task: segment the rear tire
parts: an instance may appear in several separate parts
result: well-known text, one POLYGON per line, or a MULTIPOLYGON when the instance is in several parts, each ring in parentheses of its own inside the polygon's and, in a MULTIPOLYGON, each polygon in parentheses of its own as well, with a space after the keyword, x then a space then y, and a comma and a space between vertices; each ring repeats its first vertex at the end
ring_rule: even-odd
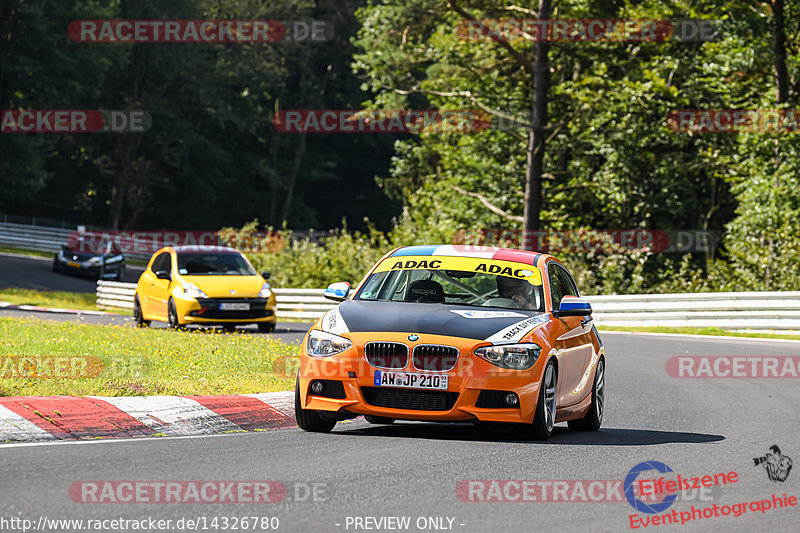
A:
POLYGON ((312 410, 302 409, 300 402, 299 380, 296 385, 295 396, 295 416, 298 426, 305 431, 311 432, 328 433, 335 427, 336 421, 327 420, 322 418, 319 412, 312 410))
POLYGON ((592 401, 589 409, 586 415, 580 419, 568 421, 569 428, 574 431, 596 431, 601 427, 604 411, 605 401, 605 397, 604 393, 605 389, 605 370, 604 359, 600 358, 598 362, 592 392, 592 401))
POLYGON ((364 415, 365 420, 370 424, 389 425, 394 423, 395 419, 387 417, 383 417, 368 415, 364 415))
POLYGON ((146 327, 150 325, 150 321, 144 320, 139 299, 137 294, 134 299, 134 309, 133 307, 134 320, 137 327, 146 327))
POLYGON ((540 387, 539 396, 535 413, 532 423, 529 427, 527 432, 529 437, 535 440, 547 440, 552 433, 555 422, 556 407, 556 396, 557 374, 555 365, 551 359, 547 362, 540 387))

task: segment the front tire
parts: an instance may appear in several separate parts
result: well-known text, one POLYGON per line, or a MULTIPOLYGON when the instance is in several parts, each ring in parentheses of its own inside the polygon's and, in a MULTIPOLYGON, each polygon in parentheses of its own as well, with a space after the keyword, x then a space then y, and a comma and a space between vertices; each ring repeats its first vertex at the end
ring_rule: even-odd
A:
POLYGON ((134 320, 137 327, 146 327, 150 325, 150 321, 144 320, 142 312, 141 305, 137 294, 134 299, 134 306, 133 308, 134 320))
POLYGON ((569 429, 576 431, 596 431, 600 428, 602 421, 604 412, 605 398, 604 394, 605 388, 604 384, 605 368, 603 357, 598 362, 596 370, 594 383, 592 391, 592 403, 586 415, 580 419, 568 421, 569 429))
POLYGON ((551 359, 545 367, 544 374, 540 388, 539 396, 533 421, 528 430, 529 437, 535 440, 547 440, 552 433, 555 422, 556 410, 556 397, 557 373, 555 365, 551 359))
POLYGON ((180 323, 175 304, 174 300, 170 297, 168 304, 168 324, 169 328, 175 330, 184 328, 180 323))
POLYGON ((261 333, 272 333, 275 329, 275 323, 265 322, 260 322, 256 324, 258 325, 258 331, 261 333))
POLYGON ((295 395, 295 416, 298 426, 305 431, 311 432, 328 433, 334 428, 337 422, 323 419, 318 411, 310 410, 301 408, 299 385, 299 380, 297 381, 295 395))

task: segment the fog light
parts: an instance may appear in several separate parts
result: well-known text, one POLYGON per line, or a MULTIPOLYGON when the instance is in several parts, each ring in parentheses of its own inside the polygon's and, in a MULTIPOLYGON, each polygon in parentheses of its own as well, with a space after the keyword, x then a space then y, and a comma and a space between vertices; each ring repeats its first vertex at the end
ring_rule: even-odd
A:
POLYGON ((505 395, 504 400, 507 405, 514 407, 518 405, 519 401, 518 396, 514 393, 509 393, 505 395))
POLYGON ((314 381, 311 385, 311 389, 313 393, 318 394, 322 393, 324 388, 323 383, 319 381, 314 381))

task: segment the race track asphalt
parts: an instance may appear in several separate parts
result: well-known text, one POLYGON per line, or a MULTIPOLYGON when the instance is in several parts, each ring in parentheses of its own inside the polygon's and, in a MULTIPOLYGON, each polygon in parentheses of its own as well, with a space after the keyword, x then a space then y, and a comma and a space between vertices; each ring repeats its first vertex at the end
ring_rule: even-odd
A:
MULTIPOLYGON (((683 476, 699 476, 736 471, 738 480, 699 500, 675 502, 667 512, 736 504, 778 495, 800 496, 800 472, 795 468, 783 484, 769 480, 763 467, 754 465, 753 458, 765 455, 771 445, 779 445, 784 455, 800 461, 800 392, 797 379, 675 379, 665 372, 666 359, 675 355, 800 355, 799 342, 604 333, 607 361, 607 413, 602 429, 596 433, 571 432, 562 423, 548 442, 517 441, 513 437, 479 432, 470 425, 398 423, 392 426, 373 426, 363 422, 339 423, 332 434, 312 434, 295 429, 189 438, 156 438, 120 441, 0 445, 0 517, 66 519, 171 519, 174 532, 177 519, 217 518, 219 527, 223 517, 274 516, 280 519, 279 531, 304 532, 385 531, 433 531, 416 525, 420 517, 452 517, 452 530, 462 532, 631 531, 629 517, 635 510, 626 502, 515 502, 491 503, 459 500, 455 488, 463 480, 623 480, 632 467, 643 461, 661 461, 683 476), (81 480, 222 481, 267 480, 284 483, 288 497, 277 504, 123 503, 77 503, 69 497, 70 485, 81 480), (411 517, 409 529, 356 529, 355 517, 411 517), (320 483, 317 501, 299 501, 309 483, 320 483)), ((747 511, 744 515, 702 519, 682 525, 650 526, 647 531, 797 531, 798 507, 765 512, 747 511)))
MULTIPOLYGON (((94 293, 96 289, 96 280, 69 274, 59 273, 52 271, 52 259, 23 256, 14 256, 7 254, 0 254, 0 289, 13 287, 46 291, 89 292, 94 293)), ((130 266, 125 273, 123 281, 136 283, 142 271, 130 266)))

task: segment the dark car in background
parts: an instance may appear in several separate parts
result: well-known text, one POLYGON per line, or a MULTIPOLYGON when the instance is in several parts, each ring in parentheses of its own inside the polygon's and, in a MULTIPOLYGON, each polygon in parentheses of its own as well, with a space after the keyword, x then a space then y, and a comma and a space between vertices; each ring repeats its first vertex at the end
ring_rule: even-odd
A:
POLYGON ((114 280, 119 281, 123 279, 125 268, 125 257, 111 241, 93 249, 89 240, 77 238, 68 240, 55 255, 52 267, 55 272, 73 273, 97 279, 114 280))

